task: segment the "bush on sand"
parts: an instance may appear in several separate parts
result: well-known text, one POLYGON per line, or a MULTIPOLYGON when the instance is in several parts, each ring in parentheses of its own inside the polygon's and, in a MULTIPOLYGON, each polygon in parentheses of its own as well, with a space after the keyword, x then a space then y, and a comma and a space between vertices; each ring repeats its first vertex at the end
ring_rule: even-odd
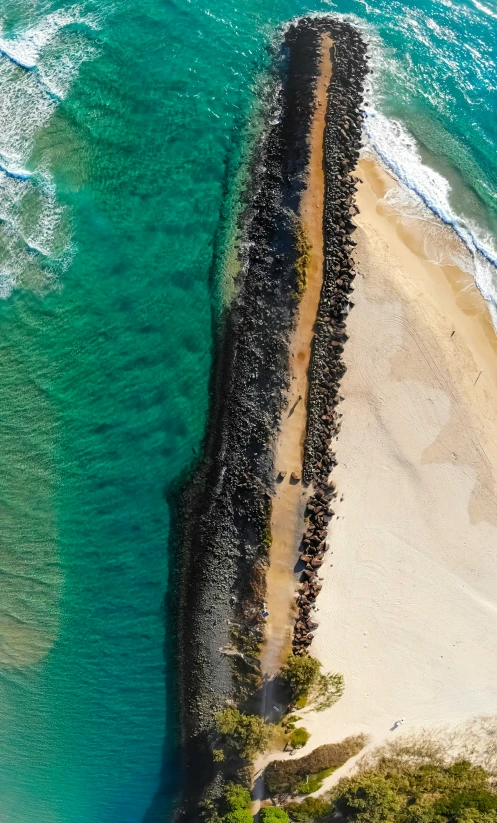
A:
POLYGON ((228 708, 216 714, 216 724, 218 732, 224 736, 226 746, 234 750, 241 758, 250 762, 261 752, 265 751, 268 745, 271 727, 265 724, 263 719, 256 715, 247 715, 234 708, 228 708))
POLYGON ((315 658, 308 655, 295 655, 291 654, 280 671, 280 677, 288 688, 291 702, 300 708, 312 703, 315 709, 320 711, 331 706, 342 696, 344 689, 343 675, 336 673, 321 673, 321 662, 315 658))
POLYGON ((297 759, 277 760, 268 764, 265 773, 265 784, 270 794, 287 794, 308 793, 317 789, 311 787, 316 783, 316 779, 322 781, 324 772, 329 773, 342 765, 351 757, 359 753, 366 741, 364 734, 353 737, 349 737, 338 743, 324 745, 317 748, 305 756, 297 759))

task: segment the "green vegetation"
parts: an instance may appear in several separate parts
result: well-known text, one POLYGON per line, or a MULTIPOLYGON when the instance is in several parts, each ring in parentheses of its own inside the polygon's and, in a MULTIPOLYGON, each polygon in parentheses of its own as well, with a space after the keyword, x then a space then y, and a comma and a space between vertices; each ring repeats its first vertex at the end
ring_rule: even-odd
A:
POLYGON ((225 755, 223 750, 221 749, 213 749, 213 758, 214 762, 223 762, 225 759, 225 755))
POLYGON ((253 818, 251 812, 247 810, 243 809, 237 809, 225 815, 222 819, 223 823, 253 823, 253 818))
POLYGON ((326 776, 343 764, 351 757, 359 753, 366 741, 364 734, 354 737, 349 737, 339 743, 320 746, 306 756, 296 759, 272 761, 267 767, 265 773, 265 783, 270 794, 305 794, 317 790, 326 776))
POLYGON ((226 785, 224 790, 223 797, 224 804, 227 810, 232 811, 239 809, 246 809, 250 807, 251 801, 251 795, 249 790, 245 786, 231 782, 226 785))
POLYGON ((489 782, 489 775, 483 768, 473 766, 468 762, 464 761, 448 766, 436 764, 425 764, 415 767, 405 767, 396 771, 379 769, 365 772, 355 777, 342 779, 331 795, 334 813, 338 812, 343 820, 358 823, 497 823, 497 795, 489 782))
POLYGON ((293 702, 297 701, 302 695, 307 695, 319 676, 321 664, 316 658, 305 655, 301 656, 289 655, 288 659, 280 671, 280 675, 289 688, 293 702))
POLYGON ((310 735, 306 728, 297 728, 292 731, 290 738, 290 745, 294 748, 299 748, 304 746, 309 741, 310 735))
POLYGON ((311 245, 307 238, 303 225, 299 222, 296 232, 296 243, 297 257, 295 267, 297 276, 296 293, 295 295, 297 302, 300 302, 305 290, 307 282, 307 272, 310 261, 310 257, 311 245))
POLYGON ((228 782, 225 787, 221 799, 216 802, 210 801, 204 804, 205 808, 204 819, 209 821, 209 823, 252 823, 252 816, 250 811, 251 797, 250 791, 244 786, 238 783, 228 782))
POLYGON ((317 711, 321 711, 334 705, 340 698, 343 694, 344 690, 344 682, 343 675, 339 673, 328 673, 326 674, 320 673, 314 686, 311 692, 310 698, 317 711))
POLYGON ((261 808, 260 815, 260 819, 261 823, 290 823, 288 815, 283 809, 272 806, 261 808))
POLYGON ((251 762, 259 752, 263 752, 267 747, 272 727, 265 725, 263 719, 256 715, 245 715, 235 708, 228 708, 216 714, 216 724, 218 732, 223 735, 225 747, 233 751, 244 760, 251 762))
POLYGON ((331 808, 330 802, 321 798, 307 797, 301 802, 294 802, 286 804, 284 808, 292 822, 297 823, 313 823, 321 820, 325 818, 330 814, 331 808))
POLYGON ((314 774, 307 775, 301 782, 296 785, 294 793, 298 795, 305 794, 310 794, 315 792, 322 787, 323 782, 328 776, 332 774, 335 769, 330 767, 331 768, 324 769, 314 774))
MULTIPOLYGON (((445 760, 446 754, 436 742, 412 741, 386 745, 361 761, 359 773, 352 777, 343 778, 332 790, 322 797, 307 797, 301 803, 290 802, 283 807, 292 823, 331 823, 336 820, 346 823, 497 823, 497 787, 494 774, 463 760, 449 763, 445 760)), ((316 769, 316 762, 324 760, 318 749, 310 755, 314 757, 309 769, 316 769)), ((283 784, 282 773, 278 772, 272 786, 283 784)), ((313 784, 315 776, 311 774, 307 783, 313 784)), ((309 762, 309 756, 300 760, 300 764, 309 762)), ((290 782, 285 774, 286 786, 290 782)), ((296 777, 291 774, 293 784, 296 777)), ((493 754, 489 761, 493 763, 493 754)))
POLYGON ((321 672, 321 663, 316 658, 305 655, 300 656, 290 655, 280 671, 280 676, 289 689, 291 702, 300 709, 311 702, 316 710, 321 711, 331 706, 342 696, 344 689, 343 675, 336 673, 325 674, 321 672))

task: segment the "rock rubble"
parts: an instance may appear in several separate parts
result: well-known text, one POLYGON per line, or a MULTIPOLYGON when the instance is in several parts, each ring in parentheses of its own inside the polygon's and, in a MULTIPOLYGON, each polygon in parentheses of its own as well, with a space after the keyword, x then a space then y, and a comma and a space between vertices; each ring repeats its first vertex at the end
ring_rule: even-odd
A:
POLYGON ((333 442, 340 430, 341 423, 337 408, 340 398, 340 382, 346 370, 342 355, 347 338, 346 319, 352 304, 350 297, 355 273, 351 250, 355 244, 351 236, 354 230, 351 217, 359 211, 354 202, 357 179, 351 173, 357 164, 361 139, 361 111, 363 83, 367 72, 366 46, 359 32, 347 23, 319 21, 325 31, 329 31, 334 43, 332 51, 332 79, 329 87, 324 142, 325 200, 324 209, 324 228, 325 266, 309 372, 309 391, 306 438, 304 448, 303 480, 315 488, 306 508, 307 527, 301 542, 302 581, 297 599, 298 613, 293 636, 293 653, 304 654, 312 642, 318 624, 312 619, 311 610, 321 589, 318 576, 327 548, 327 524, 334 514, 330 504, 336 495, 334 483, 328 479, 336 463, 333 442))

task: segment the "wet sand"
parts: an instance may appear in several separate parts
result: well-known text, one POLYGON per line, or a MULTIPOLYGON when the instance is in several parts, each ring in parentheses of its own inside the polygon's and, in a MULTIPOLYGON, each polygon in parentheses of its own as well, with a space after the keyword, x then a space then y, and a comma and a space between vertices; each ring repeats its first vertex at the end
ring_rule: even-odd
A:
MULTIPOLYGON (((291 650, 292 618, 298 576, 294 571, 303 530, 305 502, 308 494, 301 482, 291 482, 291 472, 301 476, 305 433, 308 383, 307 373, 314 327, 321 289, 323 269, 323 212, 324 192, 323 147, 327 92, 331 76, 330 37, 324 34, 320 70, 316 92, 317 103, 311 128, 308 185, 302 199, 301 217, 306 237, 311 245, 306 287, 300 303, 297 324, 290 343, 291 383, 277 444, 275 459, 276 472, 286 472, 284 479, 277 484, 272 503, 270 565, 267 577, 267 610, 266 637, 261 659, 262 675, 270 677, 277 672, 286 655, 291 650)), ((264 714, 272 708, 267 704, 264 714)), ((268 694, 266 703, 271 702, 268 694)))

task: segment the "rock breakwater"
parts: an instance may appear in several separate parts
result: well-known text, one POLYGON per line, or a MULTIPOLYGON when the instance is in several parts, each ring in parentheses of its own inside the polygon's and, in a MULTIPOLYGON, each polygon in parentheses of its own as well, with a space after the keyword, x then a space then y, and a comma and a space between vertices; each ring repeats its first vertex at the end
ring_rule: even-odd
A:
POLYGON ((299 212, 309 154, 309 140, 322 36, 327 31, 333 40, 333 75, 329 93, 323 161, 326 179, 324 222, 325 267, 311 361, 303 480, 315 488, 307 504, 308 526, 302 542, 303 580, 298 600, 299 615, 294 634, 294 652, 300 654, 310 645, 315 625, 309 613, 321 587, 316 576, 326 549, 326 526, 333 513, 328 506, 335 493, 327 478, 336 460, 330 447, 339 425, 336 409, 340 380, 345 370, 342 357, 354 270, 350 254, 355 181, 350 173, 357 160, 360 137, 361 88, 365 70, 365 47, 355 28, 332 18, 307 18, 291 24, 286 31, 279 61, 275 61, 275 99, 268 129, 255 154, 240 243, 241 268, 235 295, 218 332, 211 384, 211 407, 202 454, 181 494, 178 509, 178 561, 176 577, 179 666, 179 692, 183 761, 183 792, 178 815, 184 820, 197 820, 202 803, 230 773, 230 762, 216 763, 212 754, 216 744, 215 712, 232 700, 243 708, 260 684, 259 650, 263 637, 263 615, 272 491, 275 480, 274 447, 289 381, 289 340, 294 327, 299 295, 299 212))
POLYGON ((219 332, 211 385, 211 408, 201 460, 182 493, 179 508, 178 606, 180 689, 184 789, 180 809, 181 819, 198 820, 199 805, 230 765, 217 766, 212 757, 215 711, 232 699, 241 704, 259 684, 258 652, 262 637, 265 570, 267 563, 271 492, 274 476, 274 443, 288 385, 289 336, 294 325, 298 290, 296 222, 309 152, 308 140, 317 71, 319 30, 310 21, 302 21, 287 30, 278 64, 277 91, 269 128, 255 158, 252 173, 253 189, 247 200, 241 248, 242 263, 236 294, 219 332))
POLYGON ((350 299, 355 273, 351 252, 355 244, 351 237, 354 228, 352 217, 357 211, 354 201, 357 180, 351 173, 357 164, 361 140, 361 121, 362 89, 367 71, 366 46, 359 32, 348 23, 318 21, 333 38, 332 60, 333 70, 329 88, 324 141, 325 201, 323 230, 325 257, 323 280, 310 364, 306 438, 304 446, 303 480, 315 488, 306 508, 307 527, 301 542, 301 560, 305 565, 297 601, 298 615, 294 629, 293 650, 294 654, 304 654, 312 642, 313 633, 318 626, 310 613, 321 589, 318 576, 327 548, 327 525, 335 513, 330 505, 336 495, 335 484, 328 479, 336 463, 332 440, 340 431, 340 416, 337 409, 340 399, 340 381, 346 369, 342 356, 347 338, 346 318, 353 304, 350 299))

